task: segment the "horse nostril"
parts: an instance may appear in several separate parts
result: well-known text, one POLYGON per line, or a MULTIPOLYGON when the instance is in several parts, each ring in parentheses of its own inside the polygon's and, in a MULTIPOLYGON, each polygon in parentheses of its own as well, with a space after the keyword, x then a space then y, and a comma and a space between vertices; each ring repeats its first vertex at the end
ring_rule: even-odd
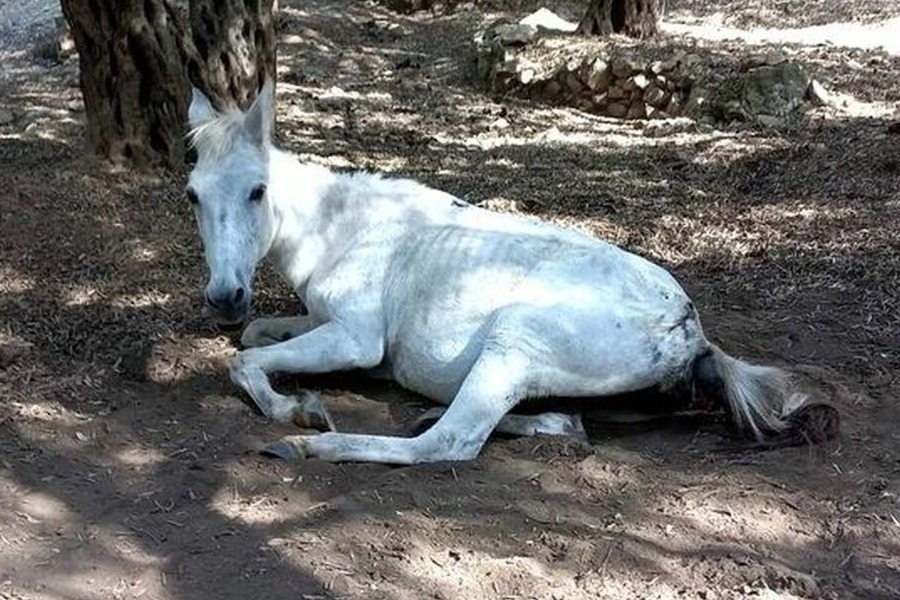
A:
POLYGON ((236 291, 234 295, 234 300, 235 304, 239 304, 244 298, 245 294, 245 292, 244 288, 240 287, 236 290, 236 291))

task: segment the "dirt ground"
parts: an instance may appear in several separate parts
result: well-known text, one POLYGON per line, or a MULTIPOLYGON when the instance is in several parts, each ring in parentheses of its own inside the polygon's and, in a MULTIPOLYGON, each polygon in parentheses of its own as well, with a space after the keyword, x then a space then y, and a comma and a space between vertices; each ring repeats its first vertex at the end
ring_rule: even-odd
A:
MULTIPOLYGON (((666 264, 683 282, 701 311, 709 337, 734 354, 778 365, 806 365, 831 386, 844 419, 841 438, 823 445, 763 451, 736 448, 719 417, 672 418, 638 426, 592 424, 590 444, 549 438, 493 439, 474 463, 395 468, 377 465, 285 464, 258 456, 259 446, 292 430, 265 422, 232 387, 223 368, 236 340, 213 329, 201 311, 204 265, 180 176, 141 176, 108 168, 87 156, 75 60, 55 64, 28 42, 1 51, 0 166, 0 600, 95 599, 555 598, 894 599, 900 597, 900 304, 900 137, 888 129, 900 110, 900 57, 877 50, 794 45, 784 49, 808 63, 816 79, 859 101, 860 114, 817 109, 803 125, 777 130, 676 121, 667 124, 611 121, 576 111, 487 96, 470 81, 471 39, 479 25, 505 12, 521 17, 537 3, 509 2, 484 13, 464 7, 454 13, 403 17, 351 0, 282 0, 278 138, 303 157, 339 168, 364 168, 411 176, 475 202, 520 211, 588 230, 666 264)), ((900 16, 893 1, 730 3, 716 11, 699 1, 671 0, 673 23, 799 27, 852 19, 864 24, 900 16)), ((373 432, 402 431, 426 404, 396 388, 349 377, 283 381, 284 390, 304 386, 324 390, 340 429, 373 432)), ((257 283, 256 314, 290 314, 299 306, 276 276, 265 270, 257 283)), ((697 42, 708 53, 737 51, 742 43, 697 42)))

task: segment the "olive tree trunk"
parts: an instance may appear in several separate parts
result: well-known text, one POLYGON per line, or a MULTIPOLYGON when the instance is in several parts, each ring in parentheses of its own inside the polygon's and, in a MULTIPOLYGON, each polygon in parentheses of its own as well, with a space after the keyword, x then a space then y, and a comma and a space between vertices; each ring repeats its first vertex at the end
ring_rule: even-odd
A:
POLYGON ((80 62, 80 80, 91 144, 99 155, 113 162, 144 169, 160 166, 177 169, 183 165, 186 153, 184 136, 191 82, 205 92, 220 107, 230 104, 246 107, 255 96, 266 76, 275 77, 275 41, 272 0, 190 0, 189 18, 169 0, 61 0, 62 9, 71 29, 80 62))
POLYGON ((187 61, 186 31, 180 17, 167 0, 62 0, 61 5, 72 32, 80 63, 80 83, 84 98, 89 138, 97 154, 114 162, 129 164, 142 168, 160 165, 172 167, 183 163, 184 151, 182 120, 187 111, 188 93, 185 65, 187 61))
POLYGON ((588 8, 578 27, 578 32, 585 35, 608 35, 617 33, 640 39, 651 37, 657 34, 659 30, 659 21, 665 7, 665 0, 591 0, 588 8))
POLYGON ((193 33, 193 41, 205 70, 204 92, 219 106, 232 102, 242 109, 248 108, 267 77, 274 82, 276 78, 276 63, 274 19, 277 3, 272 0, 190 0, 190 20, 193 33))

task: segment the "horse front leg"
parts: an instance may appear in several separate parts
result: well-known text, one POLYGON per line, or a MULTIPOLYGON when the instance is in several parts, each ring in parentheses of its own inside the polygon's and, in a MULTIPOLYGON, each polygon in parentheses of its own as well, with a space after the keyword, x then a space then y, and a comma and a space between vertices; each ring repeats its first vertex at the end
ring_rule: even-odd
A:
POLYGON ((521 400, 529 387, 531 367, 527 357, 517 352, 488 352, 481 355, 467 376, 453 401, 434 426, 414 438, 338 433, 288 436, 266 448, 264 453, 287 460, 314 457, 334 462, 355 461, 406 465, 427 462, 471 460, 476 457, 491 433, 507 412, 521 400))
POLYGON ((308 315, 303 316, 275 318, 262 318, 253 320, 243 331, 241 337, 241 345, 245 348, 252 348, 273 345, 299 336, 310 331, 313 327, 308 315))
POLYGON ((296 374, 301 373, 323 373, 360 368, 369 368, 381 363, 382 351, 381 342, 375 341, 366 342, 353 335, 342 323, 330 322, 319 326, 295 338, 263 347, 251 348, 240 352, 232 362, 230 372, 232 381, 246 391, 266 417, 281 422, 294 422, 301 426, 327 431, 335 429, 322 401, 317 395, 307 392, 301 397, 291 397, 276 393, 269 381, 269 375, 276 372, 296 374))

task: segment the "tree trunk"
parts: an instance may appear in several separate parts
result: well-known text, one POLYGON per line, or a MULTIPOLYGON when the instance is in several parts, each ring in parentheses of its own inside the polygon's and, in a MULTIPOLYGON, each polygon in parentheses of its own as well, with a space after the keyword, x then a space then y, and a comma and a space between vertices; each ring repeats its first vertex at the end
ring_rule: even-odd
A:
POLYGON ((141 168, 161 165, 174 168, 182 164, 185 153, 183 124, 190 96, 184 66, 188 60, 187 34, 181 19, 167 0, 62 0, 61 5, 72 32, 80 62, 80 82, 84 99, 90 141, 99 155, 117 163, 128 163, 141 168))
POLYGON ((607 35, 618 33, 641 39, 651 37, 658 33, 659 20, 664 10, 665 0, 591 0, 590 4, 578 27, 578 32, 585 35, 607 35))
POLYGON ((274 82, 276 78, 276 62, 274 21, 273 14, 276 10, 274 0, 190 0, 190 18, 194 42, 205 71, 203 90, 220 108, 232 102, 242 109, 248 108, 268 76, 274 82))
POLYGON ((171 0, 61 0, 63 11, 71 29, 80 61, 80 75, 90 140, 97 153, 110 161, 143 169, 159 166, 175 169, 183 167, 186 150, 184 138, 188 104, 190 99, 189 81, 207 93, 220 108, 233 103, 245 109, 252 101, 267 75, 275 81, 275 37, 273 16, 275 0, 191 0, 189 13, 193 31, 189 31, 184 14, 175 8, 171 0))

